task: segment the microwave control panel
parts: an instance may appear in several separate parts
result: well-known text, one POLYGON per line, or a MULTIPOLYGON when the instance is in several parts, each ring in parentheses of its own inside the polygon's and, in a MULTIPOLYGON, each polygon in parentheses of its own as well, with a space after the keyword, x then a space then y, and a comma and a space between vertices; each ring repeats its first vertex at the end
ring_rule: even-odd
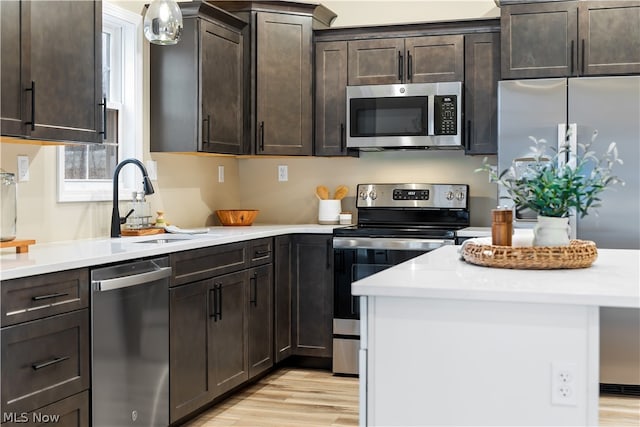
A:
POLYGON ((434 135, 458 135, 457 122, 457 117, 458 113, 457 108, 457 95, 434 95, 434 135))

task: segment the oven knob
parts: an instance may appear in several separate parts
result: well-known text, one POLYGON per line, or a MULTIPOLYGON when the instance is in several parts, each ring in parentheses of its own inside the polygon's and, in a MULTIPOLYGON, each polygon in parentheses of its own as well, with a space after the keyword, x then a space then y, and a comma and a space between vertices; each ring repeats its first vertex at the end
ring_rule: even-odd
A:
POLYGON ((465 194, 462 192, 457 192, 455 196, 457 200, 462 201, 465 199, 465 194))
POLYGON ((359 196, 362 200, 366 200, 368 196, 367 192, 363 191, 361 192, 360 192, 359 196))
POLYGON ((450 191, 446 193, 446 199, 449 200, 453 200, 454 196, 454 193, 451 191, 450 191))
POLYGON ((377 193, 375 191, 371 191, 369 194, 369 195, 373 201, 374 200, 377 199, 377 193))

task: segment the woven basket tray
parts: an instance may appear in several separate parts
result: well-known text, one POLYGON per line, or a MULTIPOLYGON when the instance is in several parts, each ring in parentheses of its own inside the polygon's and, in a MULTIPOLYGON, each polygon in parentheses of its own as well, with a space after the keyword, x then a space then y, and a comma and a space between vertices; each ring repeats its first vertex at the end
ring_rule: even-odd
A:
POLYGON ((595 243, 591 241, 571 240, 570 245, 566 246, 554 246, 520 247, 486 245, 468 242, 462 248, 462 258, 467 262, 478 265, 500 268, 523 269, 569 269, 590 267, 597 257, 597 251, 595 243))

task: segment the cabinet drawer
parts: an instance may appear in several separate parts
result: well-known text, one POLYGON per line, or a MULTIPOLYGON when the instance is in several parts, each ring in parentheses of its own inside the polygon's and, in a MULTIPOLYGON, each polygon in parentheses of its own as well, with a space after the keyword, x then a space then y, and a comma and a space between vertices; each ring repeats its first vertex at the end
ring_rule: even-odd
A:
POLYGON ((175 253, 171 255, 172 279, 172 286, 179 285, 205 279, 224 274, 248 268, 250 260, 247 254, 248 242, 240 242, 175 253))
POLYGON ((31 412, 11 413, 4 413, 3 419, 8 421, 7 424, 3 424, 4 427, 12 427, 16 426, 29 427, 43 426, 52 424, 58 427, 89 427, 89 392, 85 391, 31 412))
POLYGON ((265 238, 263 239, 257 239, 249 242, 250 248, 249 257, 250 255, 250 265, 255 266, 267 264, 272 262, 273 258, 273 242, 271 238, 265 238))
POLYGON ((89 388, 89 311, 86 309, 2 329, 1 334, 2 368, 1 389, 2 413, 31 411, 89 388))
POLYGON ((89 275, 87 269, 74 270, 3 281, 1 287, 1 316, 0 323, 2 327, 76 310, 88 307, 89 287, 89 275))

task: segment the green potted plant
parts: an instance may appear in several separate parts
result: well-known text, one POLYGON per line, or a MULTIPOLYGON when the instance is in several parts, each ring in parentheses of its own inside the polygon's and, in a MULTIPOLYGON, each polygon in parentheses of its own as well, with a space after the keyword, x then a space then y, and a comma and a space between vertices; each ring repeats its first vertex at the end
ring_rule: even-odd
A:
POLYGON ((613 184, 624 183, 611 173, 615 164, 622 164, 615 142, 611 143, 603 155, 599 156, 591 148, 597 136, 597 130, 587 144, 577 143, 577 148, 572 150, 569 141, 571 136, 568 132, 564 144, 558 149, 549 146, 545 139, 529 138, 535 143, 530 149, 530 161, 512 166, 500 173, 484 159, 482 167, 475 171, 487 171, 492 181, 497 183, 503 187, 518 207, 531 209, 538 214, 538 223, 534 230, 534 246, 556 246, 569 244, 568 227, 568 219, 573 212, 581 217, 586 216, 590 210, 600 206, 600 193, 613 184))

